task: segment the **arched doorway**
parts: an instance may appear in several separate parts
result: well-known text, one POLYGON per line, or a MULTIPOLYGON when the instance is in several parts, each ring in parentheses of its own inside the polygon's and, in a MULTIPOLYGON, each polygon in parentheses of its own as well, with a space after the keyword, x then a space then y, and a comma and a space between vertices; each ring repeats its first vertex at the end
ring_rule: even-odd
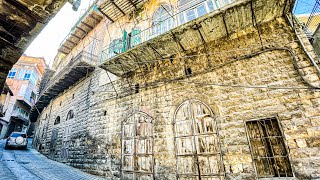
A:
POLYGON ((153 146, 153 135, 152 118, 145 113, 141 112, 137 112, 128 117, 122 124, 122 179, 154 179, 154 172, 153 165, 154 167, 153 146))
POLYGON ((174 119, 175 141, 177 164, 177 173, 178 179, 223 179, 223 170, 220 146, 219 143, 218 131, 216 121, 213 113, 209 106, 197 100, 188 100, 181 104, 177 109, 175 113, 174 119))
POLYGON ((50 144, 49 149, 49 156, 52 158, 54 158, 56 151, 56 144, 58 137, 59 127, 58 127, 60 123, 60 116, 59 116, 55 119, 53 129, 52 131, 50 144))
POLYGON ((61 157, 63 161, 67 161, 67 159, 69 155, 69 149, 71 138, 72 130, 72 126, 73 122, 74 114, 73 110, 70 110, 67 115, 66 121, 64 123, 63 141, 63 145, 61 155, 61 157))

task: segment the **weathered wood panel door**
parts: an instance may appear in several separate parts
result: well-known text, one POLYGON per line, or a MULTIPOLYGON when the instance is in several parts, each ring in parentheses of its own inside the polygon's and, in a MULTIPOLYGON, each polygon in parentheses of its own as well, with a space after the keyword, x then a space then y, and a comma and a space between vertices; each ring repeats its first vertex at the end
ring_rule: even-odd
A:
POLYGON ((154 162, 153 155, 153 139, 152 118, 146 114, 141 112, 139 112, 132 115, 125 120, 122 125, 122 179, 138 179, 145 180, 154 179, 154 174, 153 166, 154 162))
POLYGON ((72 129, 74 114, 72 110, 70 110, 67 115, 66 121, 64 123, 63 141, 63 145, 61 155, 61 157, 63 161, 67 161, 67 159, 69 155, 69 149, 71 138, 72 133, 72 129))
POLYGON ((196 100, 188 100, 179 106, 175 114, 175 140, 177 163, 177 179, 204 179, 208 180, 223 179, 223 174, 222 161, 217 127, 213 112, 206 104, 196 100))

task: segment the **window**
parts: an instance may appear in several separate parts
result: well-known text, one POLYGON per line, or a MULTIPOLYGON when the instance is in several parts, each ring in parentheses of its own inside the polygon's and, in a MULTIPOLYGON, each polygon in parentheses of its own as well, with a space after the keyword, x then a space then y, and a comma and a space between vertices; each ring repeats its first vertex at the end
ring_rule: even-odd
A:
POLYGON ((131 33, 129 35, 128 41, 130 41, 126 44, 128 44, 130 48, 131 48, 140 44, 141 42, 141 38, 140 29, 133 29, 131 33))
POLYGON ((265 119, 247 121, 245 124, 247 129, 247 133, 249 140, 252 156, 257 175, 259 178, 268 177, 292 177, 293 175, 286 147, 284 143, 284 138, 279 125, 277 118, 267 118, 265 119))
POLYGON ((54 124, 55 125, 60 124, 60 116, 59 116, 55 119, 54 124))
POLYGON ((159 35, 171 29, 173 24, 172 23, 172 19, 170 14, 172 10, 171 9, 170 5, 166 4, 162 4, 155 12, 152 18, 152 34, 159 35))
POLYGON ((31 73, 31 77, 29 77, 30 81, 33 85, 37 85, 36 84, 38 80, 38 76, 33 70, 31 73))
POLYGON ((174 119, 175 141, 175 147, 177 162, 177 174, 180 179, 222 179, 223 175, 222 157, 219 142, 217 126, 212 110, 205 104, 197 100, 188 100, 181 104, 177 109, 175 113, 174 119))
POLYGON ((128 117, 123 123, 122 126, 122 179, 153 179, 153 167, 154 163, 153 154, 153 137, 152 122, 152 118, 146 114, 142 112, 138 112, 128 117))
POLYGON ((7 78, 12 78, 12 80, 15 76, 17 72, 17 70, 18 69, 14 68, 10 70, 8 75, 7 78))
POLYGON ((179 24, 182 24, 193 20, 219 8, 227 4, 231 3, 231 1, 229 0, 192 0, 194 1, 186 0, 179 0, 178 3, 178 9, 180 13, 179 16, 179 24))

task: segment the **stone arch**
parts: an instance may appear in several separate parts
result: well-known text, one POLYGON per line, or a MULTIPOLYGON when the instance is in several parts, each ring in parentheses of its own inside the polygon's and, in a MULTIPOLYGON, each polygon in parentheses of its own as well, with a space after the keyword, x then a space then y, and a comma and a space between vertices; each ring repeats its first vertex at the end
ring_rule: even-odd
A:
POLYGON ((223 172, 222 157, 217 125, 214 113, 208 105, 199 100, 191 99, 193 100, 188 100, 179 105, 175 112, 174 117, 175 148, 177 161, 177 167, 176 172, 179 179, 186 179, 219 178, 223 177, 223 172))
POLYGON ((130 114, 122 123, 122 128, 121 159, 122 169, 121 167, 122 175, 122 179, 154 179, 154 168, 153 145, 153 132, 152 117, 145 113, 140 111, 130 114))

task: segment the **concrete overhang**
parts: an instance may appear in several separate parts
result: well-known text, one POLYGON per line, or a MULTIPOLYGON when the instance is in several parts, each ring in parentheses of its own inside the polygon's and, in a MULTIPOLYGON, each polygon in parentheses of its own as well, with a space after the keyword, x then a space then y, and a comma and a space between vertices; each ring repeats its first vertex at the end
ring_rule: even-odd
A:
POLYGON ((39 113, 50 103, 50 101, 56 97, 65 90, 76 83, 81 79, 94 70, 96 66, 98 61, 98 57, 88 52, 83 51, 70 61, 67 65, 54 76, 48 82, 40 93, 38 99, 35 104, 32 108, 30 114, 30 121, 35 122, 39 113))
POLYGON ((139 68, 139 66, 152 63, 159 59, 164 59, 176 54, 190 50, 216 40, 229 36, 246 28, 262 24, 281 16, 285 13, 291 10, 292 4, 286 0, 238 0, 231 4, 225 6, 220 9, 214 11, 194 20, 179 26, 161 35, 144 42, 126 51, 108 59, 102 59, 102 63, 98 66, 118 76, 124 76, 128 73, 134 71, 139 68))
POLYGON ((60 47, 58 51, 65 54, 69 54, 75 46, 77 46, 80 41, 100 22, 103 18, 103 15, 98 11, 97 6, 96 4, 93 4, 89 9, 78 21, 71 30, 64 40, 60 45, 60 47))

